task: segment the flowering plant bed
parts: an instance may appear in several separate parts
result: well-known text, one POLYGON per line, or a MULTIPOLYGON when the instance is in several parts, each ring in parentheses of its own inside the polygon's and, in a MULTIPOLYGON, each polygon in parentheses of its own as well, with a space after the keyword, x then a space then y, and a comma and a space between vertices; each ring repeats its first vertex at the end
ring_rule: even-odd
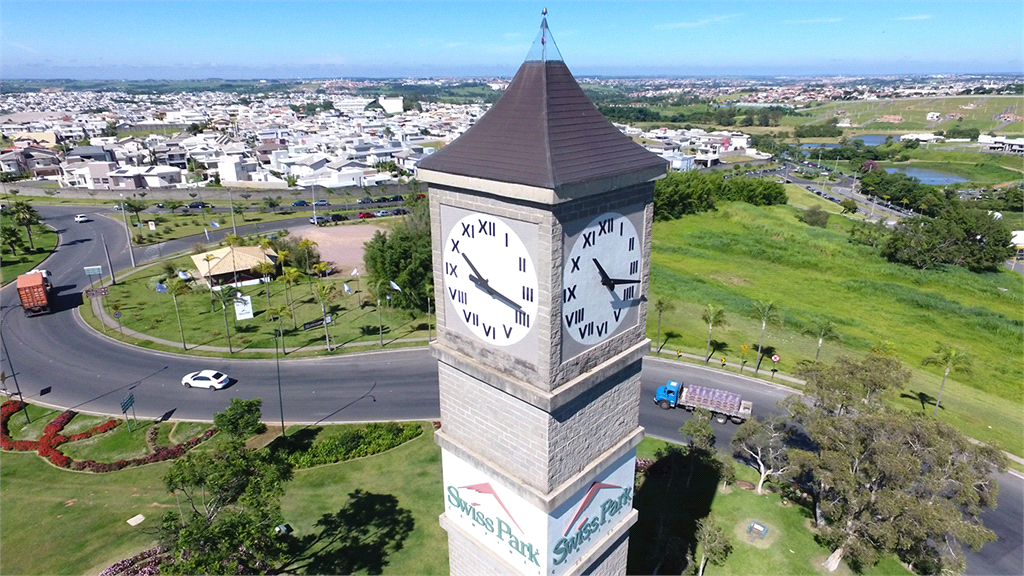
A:
POLYGON ((76 416, 77 412, 70 410, 63 412, 46 425, 42 436, 37 440, 14 440, 10 437, 8 423, 10 417, 24 407, 24 403, 16 400, 9 400, 0 407, 0 449, 15 451, 37 451, 39 455, 47 459, 55 466, 81 471, 108 472, 130 467, 178 458, 191 448, 208 439, 217 431, 211 427, 198 436, 171 447, 161 447, 151 443, 152 453, 142 457, 108 463, 91 460, 75 460, 62 453, 58 448, 61 444, 86 439, 112 430, 120 424, 119 420, 112 419, 83 432, 67 436, 60 434, 66 425, 76 416))

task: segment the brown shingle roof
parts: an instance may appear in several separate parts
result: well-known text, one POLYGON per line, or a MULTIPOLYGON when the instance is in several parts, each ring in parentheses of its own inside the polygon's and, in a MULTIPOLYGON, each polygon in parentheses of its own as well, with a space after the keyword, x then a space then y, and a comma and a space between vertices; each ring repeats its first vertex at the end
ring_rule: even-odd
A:
POLYGON ((664 168, 667 162, 634 142, 613 126, 595 107, 576 82, 567 66, 561 61, 527 61, 521 67, 504 94, 476 124, 455 141, 419 162, 419 169, 556 190, 564 186, 664 168))

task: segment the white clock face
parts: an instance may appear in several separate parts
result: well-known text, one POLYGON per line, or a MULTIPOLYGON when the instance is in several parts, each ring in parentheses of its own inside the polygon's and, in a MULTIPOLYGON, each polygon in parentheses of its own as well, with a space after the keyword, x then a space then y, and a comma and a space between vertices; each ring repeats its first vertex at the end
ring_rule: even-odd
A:
POLYGON ((442 250, 444 290, 458 317, 474 335, 487 343, 499 346, 506 346, 517 343, 529 333, 536 320, 538 307, 537 276, 531 256, 519 236, 501 219, 491 215, 474 213, 459 219, 450 230, 442 250))
POLYGON ((632 222, 621 214, 609 211, 593 219, 577 237, 564 262, 562 315, 565 331, 578 343, 587 346, 603 341, 616 331, 631 308, 639 304, 641 295, 641 265, 642 251, 641 240, 632 222))

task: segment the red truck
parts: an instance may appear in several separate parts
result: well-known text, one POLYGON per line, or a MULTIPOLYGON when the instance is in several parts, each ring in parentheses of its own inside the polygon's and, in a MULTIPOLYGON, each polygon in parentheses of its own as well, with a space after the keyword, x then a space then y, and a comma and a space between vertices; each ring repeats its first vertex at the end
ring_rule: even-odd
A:
POLYGON ((50 305, 50 295, 51 285, 49 272, 45 270, 35 270, 17 277, 17 289, 26 316, 48 313, 50 305))

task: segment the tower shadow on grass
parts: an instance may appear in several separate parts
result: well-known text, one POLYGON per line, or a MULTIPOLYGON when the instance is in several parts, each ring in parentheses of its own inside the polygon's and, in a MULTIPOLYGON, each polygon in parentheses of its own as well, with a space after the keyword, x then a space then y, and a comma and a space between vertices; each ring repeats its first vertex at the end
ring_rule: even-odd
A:
POLYGON ((324 514, 313 526, 313 532, 299 537, 289 537, 288 550, 291 560, 282 568, 282 572, 301 574, 352 574, 358 572, 379 575, 388 564, 390 555, 403 548, 404 542, 414 528, 415 523, 410 511, 398 506, 398 499, 390 494, 377 494, 357 489, 349 494, 349 501, 336 513, 324 514))
MULTIPOLYGON (((907 390, 909 391, 900 394, 900 397, 915 400, 921 403, 921 410, 925 410, 928 406, 934 406, 937 399, 929 394, 921 391, 915 392, 912 390, 907 390)), ((944 406, 939 408, 944 409, 944 406)))
POLYGON ((673 447, 657 454, 655 462, 646 473, 640 486, 635 492, 633 504, 639 515, 637 523, 631 528, 627 561, 627 574, 679 574, 688 568, 687 556, 695 553, 697 545, 696 534, 698 521, 709 515, 720 478, 720 473, 711 456, 691 459, 685 450, 673 447))

